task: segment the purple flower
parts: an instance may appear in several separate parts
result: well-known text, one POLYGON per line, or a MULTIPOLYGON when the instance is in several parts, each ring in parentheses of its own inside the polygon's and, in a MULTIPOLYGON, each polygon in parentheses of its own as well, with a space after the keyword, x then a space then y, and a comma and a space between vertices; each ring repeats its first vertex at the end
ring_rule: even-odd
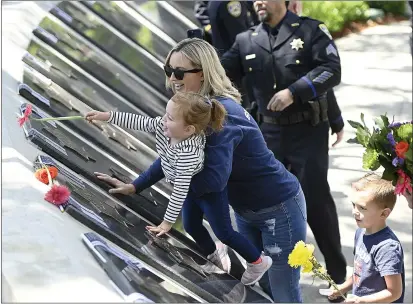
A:
POLYGON ((396 122, 389 124, 389 126, 387 127, 392 128, 398 128, 402 125, 409 124, 413 124, 413 120, 409 122, 402 122, 404 123, 396 122))
POLYGON ((399 122, 395 122, 395 123, 388 124, 390 125, 387 127, 392 128, 397 128, 401 126, 403 124, 399 122))
POLYGON ((399 166, 398 165, 402 166, 404 163, 404 159, 399 157, 395 157, 392 162, 392 165, 395 167, 399 166))
POLYGON ((395 140, 392 133, 390 131, 387 135, 387 138, 392 147, 394 147, 396 144, 395 140))

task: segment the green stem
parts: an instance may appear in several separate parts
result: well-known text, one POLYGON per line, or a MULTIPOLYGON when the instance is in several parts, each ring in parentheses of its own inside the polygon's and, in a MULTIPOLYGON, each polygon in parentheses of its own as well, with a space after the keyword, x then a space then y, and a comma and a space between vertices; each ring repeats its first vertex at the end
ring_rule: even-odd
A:
POLYGON ((33 119, 31 120, 40 121, 44 121, 63 120, 73 120, 84 119, 84 117, 82 116, 70 116, 66 117, 52 117, 37 119, 33 119))
POLYGON ((343 294, 339 289, 335 282, 331 279, 331 277, 327 274, 322 273, 316 270, 316 271, 313 272, 317 275, 322 279, 328 281, 335 290, 339 292, 341 297, 345 300, 346 298, 343 294))

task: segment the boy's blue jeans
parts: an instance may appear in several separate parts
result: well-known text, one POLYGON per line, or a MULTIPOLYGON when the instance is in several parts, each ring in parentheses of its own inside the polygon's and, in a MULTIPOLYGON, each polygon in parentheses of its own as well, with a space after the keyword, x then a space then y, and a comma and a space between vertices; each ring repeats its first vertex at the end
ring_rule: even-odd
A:
POLYGON ((273 263, 270 269, 263 277, 259 283, 266 293, 272 296, 274 302, 288 303, 292 303, 302 302, 301 290, 299 285, 300 273, 300 268, 295 269, 289 266, 288 261, 288 257, 297 242, 301 240, 305 241, 307 226, 306 203, 304 195, 300 187, 299 192, 292 198, 276 206, 256 211, 246 210, 235 210, 236 219, 239 232, 246 237, 258 248, 263 251, 272 258, 273 263))
POLYGON ((191 236, 203 251, 203 253, 207 256, 216 250, 216 245, 208 231, 203 225, 203 216, 205 215, 214 233, 219 240, 230 247, 243 257, 247 262, 252 263, 259 259, 262 252, 245 237, 232 228, 226 187, 222 192, 212 193, 204 195, 200 198, 192 198, 188 196, 183 205, 182 214, 183 223, 185 231, 191 236))

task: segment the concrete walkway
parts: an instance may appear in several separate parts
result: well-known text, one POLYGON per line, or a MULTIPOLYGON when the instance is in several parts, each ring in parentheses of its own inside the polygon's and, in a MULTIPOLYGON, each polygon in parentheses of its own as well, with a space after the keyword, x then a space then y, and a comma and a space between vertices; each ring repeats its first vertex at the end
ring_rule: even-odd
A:
MULTIPOLYGON (((409 43, 410 23, 404 22, 385 26, 378 26, 364 30, 361 34, 354 34, 336 41, 342 61, 342 81, 335 91, 345 120, 360 120, 360 113, 364 112, 367 125, 373 122, 371 118, 387 113, 389 117, 395 116, 395 120, 400 121, 412 120, 412 60, 409 43)), ((331 188, 338 210, 342 244, 344 253, 348 263, 348 274, 351 274, 353 263, 353 252, 354 233, 357 227, 351 213, 352 206, 347 197, 351 182, 363 176, 362 163, 363 147, 343 142, 337 147, 330 150, 330 164, 329 179, 331 188)), ((404 198, 400 198, 387 223, 394 231, 404 246, 406 275, 406 288, 405 303, 412 303, 412 211, 407 207, 407 203, 404 198)), ((325 284, 318 280, 312 281, 312 277, 303 276, 302 280, 305 302, 326 302, 326 299, 318 294, 318 288, 325 288, 325 284)), ((345 140, 354 137, 354 130, 346 123, 345 130, 345 140)), ((310 230, 307 241, 316 244, 310 230)), ((317 250, 316 255, 319 261, 323 260, 321 254, 317 250)), ((332 137, 331 142, 336 139, 332 137)))
MULTIPOLYGON (((106 275, 80 241, 80 234, 89 230, 68 216, 42 200, 47 188, 33 178, 32 161, 39 151, 27 142, 16 122, 15 113, 24 99, 17 95, 16 87, 22 76, 21 58, 29 41, 32 29, 36 26, 53 3, 12 2, 3 6, 2 23, 2 178, 2 266, 3 293, 2 302, 18 301, 45 302, 120 302, 120 298, 109 284, 106 275)), ((387 26, 380 26, 366 30, 361 34, 344 38, 337 42, 341 54, 343 69, 342 83, 336 91, 345 119, 358 120, 360 111, 365 113, 367 119, 386 112, 400 120, 412 119, 412 60, 409 50, 408 40, 410 29, 408 22, 387 26)), ((351 216, 351 206, 346 196, 351 181, 363 175, 361 163, 362 148, 344 143, 331 151, 331 168, 329 178, 339 212, 343 249, 348 261, 348 265, 352 267, 352 250, 354 233, 356 226, 351 216)), ((405 201, 401 199, 390 218, 389 224, 403 242, 405 253, 406 279, 406 291, 405 302, 411 302, 412 274, 412 213, 405 201)), ((305 302, 324 302, 324 298, 318 295, 318 289, 325 285, 317 280, 313 282, 311 277, 304 276, 302 280, 305 302)), ((346 125, 346 139, 352 137, 353 131, 346 125)), ((315 243, 310 231, 308 242, 315 243)), ((322 261, 318 251, 316 256, 322 261)))

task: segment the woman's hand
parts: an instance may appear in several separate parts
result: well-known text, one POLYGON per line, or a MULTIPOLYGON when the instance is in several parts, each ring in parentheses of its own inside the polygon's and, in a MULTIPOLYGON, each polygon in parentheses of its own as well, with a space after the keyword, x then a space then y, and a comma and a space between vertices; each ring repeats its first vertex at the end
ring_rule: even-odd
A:
POLYGON ((114 188, 109 190, 109 193, 113 194, 118 193, 126 195, 130 195, 135 193, 137 191, 136 190, 133 184, 127 184, 121 181, 106 174, 101 173, 97 172, 94 172, 94 173, 98 179, 103 181, 114 187, 114 188))
POLYGON ((110 112, 102 112, 93 110, 93 111, 88 112, 85 116, 85 119, 89 121, 90 123, 92 120, 101 121, 108 121, 110 118, 110 112))
POLYGON ((156 236, 158 237, 170 231, 173 225, 172 223, 165 221, 164 221, 158 226, 148 226, 145 228, 151 232, 156 233, 157 233, 156 236))

